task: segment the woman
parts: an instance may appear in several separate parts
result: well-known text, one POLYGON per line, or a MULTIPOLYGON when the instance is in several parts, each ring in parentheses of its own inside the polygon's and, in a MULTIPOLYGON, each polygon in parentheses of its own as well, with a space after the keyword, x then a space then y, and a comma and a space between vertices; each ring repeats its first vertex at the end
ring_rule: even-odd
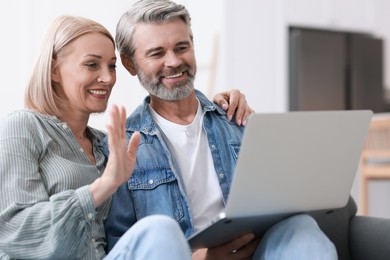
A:
MULTIPOLYGON (((106 165, 105 157, 97 147, 105 133, 87 126, 90 114, 105 111, 109 97, 116 80, 116 62, 114 40, 108 31, 101 25, 86 18, 63 16, 54 21, 45 38, 25 94, 25 104, 27 109, 14 112, 0 122, 0 259, 101 259, 105 257, 105 236, 103 224, 110 206, 110 198, 117 188, 131 176, 140 135, 135 135, 127 146, 124 128, 126 115, 124 109, 113 106, 110 112, 110 121, 107 126, 111 153, 106 165)), ((164 216, 154 216, 138 223, 126 233, 106 258, 159 259, 186 259, 190 257, 188 246, 176 222, 164 216)))

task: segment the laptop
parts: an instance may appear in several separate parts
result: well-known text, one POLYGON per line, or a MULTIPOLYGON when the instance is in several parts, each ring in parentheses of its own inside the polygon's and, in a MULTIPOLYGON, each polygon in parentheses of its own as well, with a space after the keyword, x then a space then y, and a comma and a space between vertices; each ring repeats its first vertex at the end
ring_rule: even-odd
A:
POLYGON ((205 228, 194 233, 188 240, 192 249, 222 245, 241 235, 251 232, 261 236, 274 224, 292 215, 307 212, 324 210, 324 212, 343 207, 347 204, 355 175, 357 171, 361 152, 373 113, 368 110, 351 110, 349 111, 313 111, 261 114, 253 114, 249 119, 244 131, 242 142, 233 179, 225 209, 205 228))

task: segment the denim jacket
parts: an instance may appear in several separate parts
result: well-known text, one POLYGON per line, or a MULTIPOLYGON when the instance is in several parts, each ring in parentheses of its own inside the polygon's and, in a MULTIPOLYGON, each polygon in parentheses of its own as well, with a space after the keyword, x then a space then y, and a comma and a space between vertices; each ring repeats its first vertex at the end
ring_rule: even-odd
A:
MULTIPOLYGON (((126 126, 128 140, 135 131, 141 132, 141 141, 137 155, 137 160, 132 177, 116 191, 113 197, 111 209, 105 226, 109 251, 119 239, 136 221, 148 215, 159 214, 167 215, 177 220, 186 237, 188 237, 194 232, 193 221, 185 189, 179 177, 177 163, 171 154, 166 144, 164 135, 153 121, 149 109, 150 98, 146 97, 144 101, 127 119, 126 126)), ((241 143, 241 139, 244 127, 236 125, 235 120, 227 121, 226 112, 211 102, 200 92, 196 90, 196 95, 200 102, 204 114, 205 112, 203 127, 206 132, 217 175, 225 204, 227 199, 241 143)), ((108 157, 108 145, 106 139, 100 146, 108 157)))

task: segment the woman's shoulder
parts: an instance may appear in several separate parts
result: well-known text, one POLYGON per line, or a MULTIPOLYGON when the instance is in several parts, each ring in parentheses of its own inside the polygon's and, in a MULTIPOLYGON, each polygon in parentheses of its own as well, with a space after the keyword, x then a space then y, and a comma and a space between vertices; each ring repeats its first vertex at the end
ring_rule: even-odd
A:
POLYGON ((4 130, 21 131, 32 131, 39 128, 48 120, 55 120, 55 117, 47 116, 32 110, 24 109, 20 109, 22 110, 17 110, 7 115, 0 119, 0 129, 4 130))
POLYGON ((46 117, 49 118, 51 117, 32 110, 26 109, 19 109, 21 110, 16 110, 3 117, 1 120, 4 122, 22 122, 27 123, 31 120, 40 120, 46 117))
POLYGON ((7 125, 22 124, 26 124, 30 121, 28 120, 33 117, 33 113, 32 115, 31 111, 27 110, 23 109, 25 110, 17 110, 13 112, 12 112, 5 116, 1 118, 1 126, 7 125))

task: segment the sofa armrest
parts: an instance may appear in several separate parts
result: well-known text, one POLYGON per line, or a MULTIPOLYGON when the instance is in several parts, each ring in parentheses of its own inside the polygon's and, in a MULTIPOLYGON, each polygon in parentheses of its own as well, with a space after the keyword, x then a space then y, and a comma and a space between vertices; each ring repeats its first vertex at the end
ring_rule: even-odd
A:
POLYGON ((350 228, 350 247, 352 259, 356 260, 365 259, 388 260, 390 256, 390 219, 379 218, 363 216, 356 216, 351 219, 350 228))

